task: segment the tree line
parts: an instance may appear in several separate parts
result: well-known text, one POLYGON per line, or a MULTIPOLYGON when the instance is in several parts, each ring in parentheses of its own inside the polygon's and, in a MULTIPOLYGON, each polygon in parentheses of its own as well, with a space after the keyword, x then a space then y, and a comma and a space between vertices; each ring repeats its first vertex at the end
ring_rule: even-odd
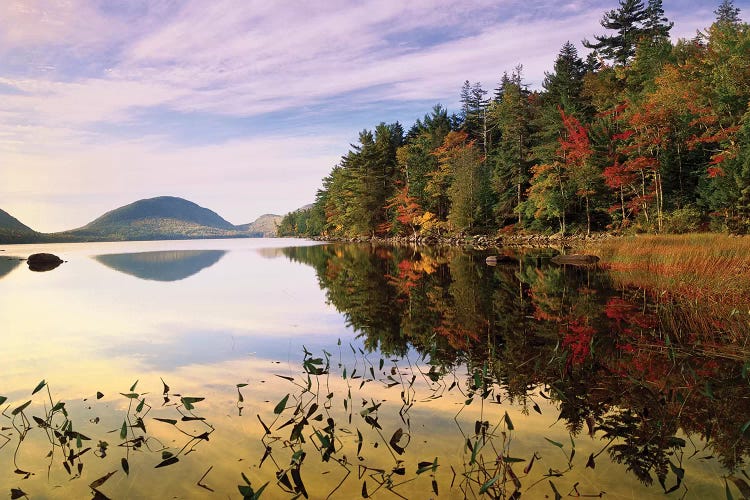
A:
POLYGON ((665 16, 661 0, 619 0, 618 7, 605 13, 600 23, 605 32, 581 43, 591 51, 583 59, 570 41, 562 46, 540 90, 532 90, 524 80, 522 64, 504 74, 491 93, 478 82, 465 81, 460 93, 461 110, 451 114, 439 104, 407 130, 399 123, 382 123, 359 134, 358 140, 324 179, 311 208, 286 214, 279 227, 279 235, 346 237, 468 234, 527 231, 589 234, 593 231, 683 232, 706 230, 748 233, 750 224, 750 30, 731 0, 723 0, 716 10, 716 22, 693 38, 672 43, 669 37, 673 24, 665 16))

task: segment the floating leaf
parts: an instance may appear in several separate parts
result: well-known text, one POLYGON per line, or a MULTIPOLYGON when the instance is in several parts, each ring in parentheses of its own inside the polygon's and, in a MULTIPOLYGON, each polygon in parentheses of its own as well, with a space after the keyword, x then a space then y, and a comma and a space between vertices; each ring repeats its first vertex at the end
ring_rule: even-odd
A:
POLYGON ((20 489, 14 488, 11 489, 11 494, 10 499, 15 500, 23 497, 27 497, 26 493, 20 489))
POLYGON ((129 475, 129 464, 127 458, 123 457, 121 460, 121 464, 123 471, 127 474, 125 475, 129 475))
POLYGON ((534 403, 533 406, 533 408, 537 413, 542 414, 542 412, 538 404, 536 403, 534 403))
POLYGON ((193 410, 194 408, 193 404, 204 400, 206 398, 200 397, 181 397, 181 401, 184 406, 187 410, 193 410))
POLYGON ((179 461, 178 457, 174 456, 173 456, 169 458, 165 460, 164 460, 155 466, 155 468, 159 468, 168 466, 178 462, 179 461))
POLYGON ((98 400, 104 397, 104 394, 101 392, 97 391, 96 395, 96 399, 98 400))
POLYGON ((166 460, 174 456, 174 454, 168 451, 164 450, 163 452, 162 450, 162 460, 166 460))
POLYGON ((561 449, 563 448, 563 444, 560 443, 549 439, 545 437, 544 439, 553 445, 561 449))
POLYGON ((12 415, 16 415, 20 413, 30 405, 32 401, 30 399, 29 401, 14 409, 11 413, 12 415))
POLYGON ((529 474, 537 457, 536 458, 536 453, 534 453, 529 463, 523 470, 524 474, 529 474))
POLYGON ((177 420, 174 419, 158 418, 155 417, 154 420, 155 420, 173 425, 175 425, 177 424, 177 420))
POLYGON ((505 412, 504 416, 504 420, 508 430, 513 431, 514 429, 513 423, 512 422, 507 412, 505 412))
POLYGON ((562 498, 562 496, 557 489, 552 481, 550 479, 549 483, 552 489, 554 494, 555 500, 561 500, 562 498))
POLYGON ((367 490, 366 481, 363 481, 361 494, 363 498, 369 498, 369 496, 367 490))
POLYGON ((32 396, 33 395, 40 391, 46 385, 46 381, 44 380, 42 380, 35 388, 32 392, 32 396))
POLYGON ((136 408, 136 413, 140 413, 143 409, 145 405, 145 398, 141 400, 136 408))
POLYGON ((139 394, 131 392, 132 393, 119 393, 129 399, 135 399, 139 397, 139 394))
POLYGON ((275 407, 273 411, 277 415, 282 413, 286 407, 287 402, 291 394, 287 394, 275 407))
POLYGON ((7 397, 3 396, 0 396, 0 405, 4 404, 7 400, 7 397))
POLYGON ((586 467, 591 467, 589 468, 595 469, 594 453, 591 453, 586 464, 586 467))
POLYGON ((120 437, 121 439, 125 439, 127 436, 127 422, 125 421, 124 420, 121 428, 120 431, 120 437))
POLYGON ((398 444, 402 438, 404 434, 403 430, 400 427, 392 436, 389 442, 390 446, 400 455, 404 453, 405 449, 398 444))
POLYGON ((249 384, 245 383, 238 383, 240 384, 236 384, 237 388, 240 388, 245 387, 249 384))
POLYGON ((101 486, 113 475, 118 471, 112 471, 97 479, 91 483, 89 485, 90 488, 95 490, 101 486))
POLYGON ((495 476, 487 481, 480 487, 479 494, 483 494, 486 493, 499 478, 499 476, 495 476))

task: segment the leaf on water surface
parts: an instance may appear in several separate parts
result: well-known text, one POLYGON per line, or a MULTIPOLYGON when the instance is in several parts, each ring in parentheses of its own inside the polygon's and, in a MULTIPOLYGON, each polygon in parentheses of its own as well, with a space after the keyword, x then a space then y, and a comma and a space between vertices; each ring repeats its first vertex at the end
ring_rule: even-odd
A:
POLYGON ((95 490, 101 486, 113 475, 118 471, 112 471, 97 479, 91 483, 89 485, 90 488, 95 490))
POLYGON ((240 384, 236 384, 237 388, 240 388, 245 387, 249 384, 245 383, 238 383, 240 384))
POLYGON ((265 431, 266 435, 270 435, 271 433, 270 429, 268 427, 261 419, 259 414, 256 414, 258 419, 263 427, 265 431))
POLYGON ((168 393, 170 389, 168 385, 164 381, 161 377, 160 380, 162 381, 163 387, 163 393, 164 395, 168 394, 168 393))
POLYGON ((135 399, 139 397, 139 394, 131 392, 132 393, 119 393, 129 399, 135 399))
POLYGON ((0 396, 0 405, 4 404, 7 400, 7 397, 3 396, 0 396))
POLYGON ((486 493, 499 478, 499 476, 495 476, 487 481, 480 487, 479 494, 483 494, 486 493))
POLYGON ((177 421, 178 420, 173 419, 159 418, 155 417, 154 420, 155 420, 173 425, 176 425, 177 421))
POLYGON ((140 413, 143 409, 145 405, 145 398, 141 400, 136 408, 136 413, 140 413))
POLYGON ((533 406, 533 408, 537 413, 542 414, 542 412, 538 404, 536 403, 534 403, 533 406))
POLYGON ((163 452, 162 450, 162 460, 166 460, 174 456, 174 454, 168 451, 164 450, 163 452))
POLYGON ((30 405, 32 401, 30 400, 15 409, 10 413, 15 416, 20 413, 30 405))
POLYGON ((529 474, 529 473, 533 466, 536 459, 537 457, 535 452, 527 466, 523 469, 524 474, 529 474))
POLYGON ((127 436, 127 422, 125 421, 124 420, 122 426, 120 430, 120 434, 119 434, 121 439, 125 439, 127 436))
POLYGON ((184 416, 183 416, 181 419, 183 421, 205 421, 205 417, 184 416))
POLYGON ((121 460, 121 464, 123 471, 127 474, 125 475, 129 475, 129 464, 127 458, 123 457, 121 460))
POLYGON ((11 488, 11 494, 10 499, 15 500, 23 497, 27 497, 27 495, 23 490, 16 488, 11 488))
POLYGON ((43 428, 48 426, 47 422, 39 417, 37 416, 32 416, 33 420, 41 427, 43 428))
POLYGON ((96 395, 96 399, 98 400, 104 397, 104 394, 101 392, 97 391, 96 395))
POLYGON ((562 498, 562 496, 558 491, 553 482, 550 479, 549 483, 553 491, 555 500, 561 500, 562 498))
POLYGON ((591 469, 595 469, 595 464, 594 455, 592 452, 587 460, 586 467, 590 467, 591 469))
POLYGON ((287 402, 291 394, 287 394, 275 407, 273 411, 277 415, 282 413, 286 407, 287 402))
POLYGON ((33 395, 40 391, 46 385, 46 381, 44 380, 42 380, 35 388, 32 392, 32 396, 33 395))
POLYGON ((504 420, 508 430, 513 431, 514 429, 513 423, 512 422, 507 412, 505 412, 504 416, 504 420))
POLYGON ((194 408, 193 404, 204 400, 206 398, 202 397, 181 397, 181 401, 184 406, 187 410, 193 410, 194 408))
POLYGON ((438 489, 438 485, 436 480, 434 479, 433 478, 431 485, 432 483, 432 488, 434 493, 439 496, 438 489))
POLYGON ((294 382, 294 378, 292 377, 280 375, 276 374, 275 376, 276 376, 283 379, 294 382))
POLYGON ((563 444, 560 443, 549 439, 545 437, 544 439, 555 446, 561 449, 563 448, 563 444))
POLYGON ((404 433, 401 427, 394 432, 389 442, 390 446, 400 455, 404 453, 405 449, 399 445, 399 443, 404 434, 404 433))
POLYGON ((366 481, 363 481, 361 494, 363 498, 369 498, 369 496, 367 490, 366 481))
POLYGON ((159 468, 168 466, 178 462, 179 461, 178 457, 174 456, 173 456, 169 458, 165 460, 164 460, 155 466, 155 468, 159 468))

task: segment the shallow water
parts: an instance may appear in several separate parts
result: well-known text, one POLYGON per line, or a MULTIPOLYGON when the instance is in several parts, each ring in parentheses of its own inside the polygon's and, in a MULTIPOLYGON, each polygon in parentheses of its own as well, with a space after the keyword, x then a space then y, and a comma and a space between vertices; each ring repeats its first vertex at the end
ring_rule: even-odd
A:
POLYGON ((0 255, 0 317, 3 333, 2 415, 0 419, 0 487, 35 498, 82 498, 98 494, 113 498, 239 497, 249 481, 255 491, 268 482, 261 498, 443 497, 540 498, 581 494, 617 498, 662 497, 665 491, 684 498, 726 498, 725 487, 738 497, 746 482, 750 389, 745 352, 725 339, 746 334, 747 318, 739 314, 692 326, 691 318, 715 314, 640 290, 617 290, 606 273, 593 269, 561 268, 549 263, 550 252, 506 256, 497 267, 486 266, 483 255, 454 250, 373 248, 353 245, 320 245, 299 240, 250 239, 7 246, 0 255), (37 274, 15 259, 41 251, 57 254, 67 262, 52 271, 37 274))

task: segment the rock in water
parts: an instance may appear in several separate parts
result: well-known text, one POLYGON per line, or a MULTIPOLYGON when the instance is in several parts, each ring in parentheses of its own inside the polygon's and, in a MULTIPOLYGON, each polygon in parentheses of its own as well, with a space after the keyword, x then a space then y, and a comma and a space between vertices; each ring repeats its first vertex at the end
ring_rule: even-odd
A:
POLYGON ((63 263, 63 260, 54 254, 44 253, 38 253, 28 256, 27 263, 31 271, 42 272, 53 270, 63 263))
POLYGON ((593 255, 579 254, 572 254, 570 255, 559 255, 552 258, 551 261, 556 264, 561 265, 569 265, 580 266, 596 264, 600 260, 598 256, 593 255))

